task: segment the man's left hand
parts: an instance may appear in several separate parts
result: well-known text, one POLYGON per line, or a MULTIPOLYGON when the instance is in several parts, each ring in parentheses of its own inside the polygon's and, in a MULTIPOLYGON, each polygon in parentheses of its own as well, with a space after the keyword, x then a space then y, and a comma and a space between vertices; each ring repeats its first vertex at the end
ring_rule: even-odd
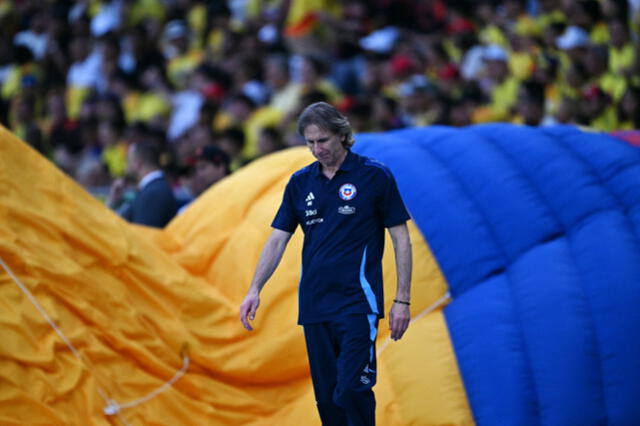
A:
POLYGON ((391 332, 391 339, 396 340, 400 340, 407 329, 410 321, 410 311, 409 306, 404 304, 394 303, 390 311, 389 318, 389 324, 391 332))

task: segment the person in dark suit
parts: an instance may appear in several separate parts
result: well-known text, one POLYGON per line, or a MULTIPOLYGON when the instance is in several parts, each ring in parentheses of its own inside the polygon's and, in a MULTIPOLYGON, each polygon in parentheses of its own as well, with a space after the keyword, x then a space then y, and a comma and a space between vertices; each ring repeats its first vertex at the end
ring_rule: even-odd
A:
MULTIPOLYGON (((154 227, 162 228, 174 217, 177 211, 178 205, 171 187, 159 166, 160 151, 155 144, 148 142, 138 142, 130 147, 127 160, 128 171, 138 180, 137 192, 131 202, 121 205, 117 210, 119 214, 129 222, 154 227)), ((125 187, 124 179, 113 183, 108 203, 112 208, 122 200, 125 187)))

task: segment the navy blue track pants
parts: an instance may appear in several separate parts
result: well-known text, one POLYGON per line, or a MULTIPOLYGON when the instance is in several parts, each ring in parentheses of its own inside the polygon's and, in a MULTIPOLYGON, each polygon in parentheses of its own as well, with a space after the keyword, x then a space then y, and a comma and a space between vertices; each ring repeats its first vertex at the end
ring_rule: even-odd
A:
POLYGON ((350 314, 338 319, 325 322, 303 325, 314 390, 318 409, 323 426, 375 426, 375 400, 372 388, 376 381, 376 363, 375 342, 377 335, 378 315, 350 314))

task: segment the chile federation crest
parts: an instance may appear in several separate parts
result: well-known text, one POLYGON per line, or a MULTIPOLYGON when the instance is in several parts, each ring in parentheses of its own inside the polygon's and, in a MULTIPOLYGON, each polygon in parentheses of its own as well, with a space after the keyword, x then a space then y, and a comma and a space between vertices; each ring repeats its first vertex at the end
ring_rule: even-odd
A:
POLYGON ((357 190, 355 185, 348 183, 347 184, 343 184, 339 189, 339 194, 340 198, 346 201, 352 200, 356 195, 357 194, 357 190))

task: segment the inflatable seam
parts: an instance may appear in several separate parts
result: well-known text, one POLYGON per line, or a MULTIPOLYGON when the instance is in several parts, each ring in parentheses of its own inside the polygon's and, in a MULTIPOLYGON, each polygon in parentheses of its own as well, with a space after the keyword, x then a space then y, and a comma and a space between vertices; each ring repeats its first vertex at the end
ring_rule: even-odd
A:
MULTIPOLYGON (((524 363, 527 367, 526 372, 528 383, 534 391, 535 399, 532 403, 535 406, 534 411, 540 415, 540 400, 535 382, 530 359, 530 354, 523 327, 523 323, 518 313, 518 305, 517 300, 513 293, 512 282, 509 271, 509 260, 507 254, 500 244, 495 230, 488 216, 466 184, 462 180, 459 175, 454 172, 444 160, 429 147, 430 144, 423 144, 424 149, 438 162, 447 170, 450 175, 475 206, 487 229, 488 233, 492 237, 506 264, 505 269, 505 277, 508 283, 509 295, 513 303, 514 308, 512 309, 520 338, 525 349, 524 353, 524 363)), ((440 140, 447 138, 444 136, 436 139, 440 140)), ((486 141, 486 138, 482 137, 481 138, 486 141)), ((455 349, 455 341, 453 345, 455 349)))
MULTIPOLYGON (((610 178, 607 178, 602 174, 600 169, 586 158, 579 152, 569 147, 565 142, 564 137, 553 138, 565 151, 570 153, 571 156, 586 167, 601 185, 611 196, 621 208, 625 212, 629 210, 632 206, 628 206, 616 192, 616 191, 612 189, 609 183, 610 178)), ((636 238, 640 239, 640 231, 629 217, 625 215, 628 222, 636 237, 636 238)), ((615 176, 619 175, 621 170, 617 170, 615 176)), ((633 164, 628 167, 637 166, 637 164, 633 164)))
MULTIPOLYGON (((590 299, 586 286, 585 277, 575 254, 572 235, 574 230, 578 228, 578 225, 590 218, 610 209, 606 208, 598 209, 590 212, 573 223, 564 225, 553 204, 545 194, 535 184, 535 180, 530 174, 513 155, 503 148, 494 138, 483 136, 483 138, 490 140, 493 145, 503 154, 526 180, 533 191, 537 193, 548 209, 563 230, 565 235, 567 235, 568 248, 572 256, 573 264, 580 281, 584 302, 587 307, 588 317, 588 323, 590 324, 595 341, 595 347, 599 361, 600 379, 598 387, 602 393, 600 397, 605 411, 605 419, 608 412, 608 407, 606 394, 606 390, 604 384, 604 363, 601 337, 596 324, 596 320, 593 314, 593 305, 590 299)), ((572 151, 563 144, 560 148, 566 151, 572 151)), ((519 257, 536 246, 533 246, 519 255, 519 257)), ((557 138, 551 136, 550 140, 557 141, 557 138)))

